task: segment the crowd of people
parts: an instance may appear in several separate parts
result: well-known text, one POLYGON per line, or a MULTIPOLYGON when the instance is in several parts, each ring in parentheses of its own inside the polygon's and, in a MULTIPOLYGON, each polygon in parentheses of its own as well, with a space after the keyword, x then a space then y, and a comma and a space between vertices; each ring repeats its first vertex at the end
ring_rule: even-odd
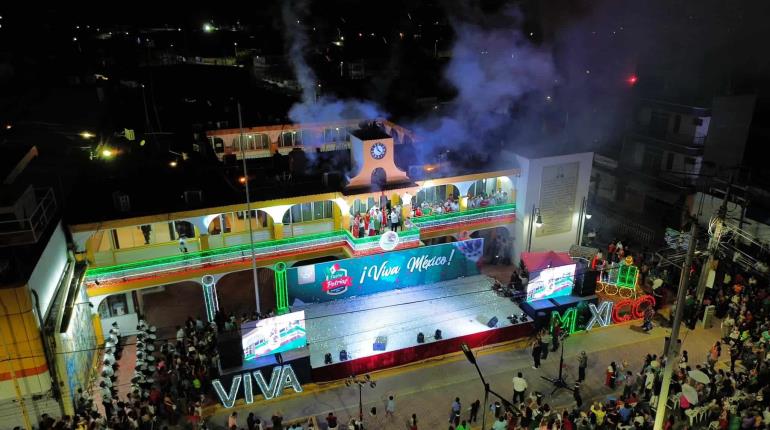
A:
MULTIPOLYGON (((412 220, 417 217, 456 212, 460 212, 460 203, 458 198, 449 197, 440 201, 433 202, 423 201, 419 204, 413 199, 410 211, 405 215, 400 204, 393 206, 389 202, 382 208, 374 204, 368 211, 355 214, 351 221, 351 233, 355 238, 379 235, 388 230, 394 231, 413 228, 412 220)), ((492 195, 481 194, 467 197, 467 208, 472 209, 508 203, 508 193, 499 190, 492 195)))
MULTIPOLYGON (((701 305, 696 305, 694 288, 698 277, 692 280, 683 312, 685 324, 694 326, 709 306, 714 305, 716 316, 721 319, 721 338, 707 350, 691 355, 686 350, 678 351, 666 403, 669 410, 663 429, 705 428, 729 430, 767 428, 770 424, 770 370, 767 363, 770 358, 770 288, 755 276, 724 273, 721 287, 708 291, 701 305)), ((583 402, 581 390, 589 360, 583 351, 577 357, 578 379, 573 388, 574 406, 560 411, 554 410, 538 392, 525 396, 528 385, 521 372, 513 380, 513 397, 506 410, 497 414, 494 430, 510 430, 527 428, 581 430, 608 429, 652 429, 661 393, 666 355, 647 354, 640 368, 632 368, 627 361, 610 362, 604 374, 604 384, 613 393, 603 401, 583 402)), ((540 331, 532 344, 533 368, 538 368, 541 360, 558 347, 560 328, 556 324, 553 331, 540 331)))
POLYGON ((168 339, 158 339, 157 328, 140 319, 137 327, 136 342, 136 360, 134 369, 122 369, 119 373, 119 362, 125 342, 116 322, 112 327, 106 340, 101 371, 98 384, 101 409, 88 390, 78 389, 75 399, 75 417, 66 416, 56 421, 47 415, 40 416, 40 429, 70 429, 89 430, 96 429, 149 430, 182 424, 194 429, 203 427, 203 408, 210 400, 211 380, 219 375, 219 354, 217 348, 217 335, 224 331, 237 330, 244 321, 258 316, 238 318, 217 313, 212 323, 206 323, 200 318, 188 317, 184 324, 176 327, 176 334, 168 339), (120 397, 118 386, 130 386, 125 396, 120 397))
POLYGON ((379 206, 372 206, 367 212, 356 214, 351 221, 351 232, 354 237, 359 238, 378 235, 388 230, 394 231, 408 229, 412 227, 410 218, 404 219, 402 215, 402 209, 400 205, 392 207, 388 206, 381 210, 379 206))

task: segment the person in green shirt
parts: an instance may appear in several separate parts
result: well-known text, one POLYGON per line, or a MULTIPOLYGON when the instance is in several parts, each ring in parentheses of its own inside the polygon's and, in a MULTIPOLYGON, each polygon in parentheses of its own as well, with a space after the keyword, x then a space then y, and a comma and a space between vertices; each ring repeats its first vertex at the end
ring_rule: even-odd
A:
POLYGON ((464 419, 456 428, 455 430, 469 430, 469 427, 466 421, 464 419))

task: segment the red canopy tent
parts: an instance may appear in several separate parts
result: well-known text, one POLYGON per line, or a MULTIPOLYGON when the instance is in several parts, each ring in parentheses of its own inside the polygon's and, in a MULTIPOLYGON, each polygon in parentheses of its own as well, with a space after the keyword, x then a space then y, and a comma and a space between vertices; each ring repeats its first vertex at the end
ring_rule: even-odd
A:
POLYGON ((521 258, 530 274, 535 273, 547 268, 574 264, 571 258, 567 252, 562 252, 546 251, 544 252, 525 252, 521 254, 521 258))

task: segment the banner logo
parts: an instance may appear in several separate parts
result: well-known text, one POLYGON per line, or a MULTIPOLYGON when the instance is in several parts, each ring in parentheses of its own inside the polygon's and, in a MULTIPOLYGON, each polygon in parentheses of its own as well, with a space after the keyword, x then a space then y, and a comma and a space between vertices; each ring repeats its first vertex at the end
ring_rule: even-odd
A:
POLYGON ((323 290, 329 295, 338 295, 343 294, 347 291, 349 287, 352 287, 352 278, 348 274, 347 269, 340 268, 339 264, 334 264, 326 271, 325 278, 326 279, 322 284, 323 290))

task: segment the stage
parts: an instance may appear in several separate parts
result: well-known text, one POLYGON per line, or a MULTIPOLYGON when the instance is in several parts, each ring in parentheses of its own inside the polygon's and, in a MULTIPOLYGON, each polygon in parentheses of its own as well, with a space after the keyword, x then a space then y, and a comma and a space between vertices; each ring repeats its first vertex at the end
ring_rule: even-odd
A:
POLYGON ((394 366, 459 350, 459 343, 467 342, 473 347, 510 340, 530 334, 532 327, 531 320, 513 326, 506 316, 522 314, 522 310, 508 298, 498 296, 491 288, 495 280, 486 276, 478 275, 430 284, 400 289, 364 296, 313 304, 294 304, 292 312, 305 310, 307 337, 314 380, 329 380, 349 376, 352 370, 358 373, 394 366), (387 338, 384 351, 375 351, 372 346, 380 335, 387 338), (496 330, 487 326, 488 321, 495 316, 499 319, 496 330), (333 364, 324 364, 325 353, 332 353, 333 364), (348 360, 340 363, 340 350, 347 350, 348 360), (433 336, 437 328, 442 331, 442 340, 436 341, 433 336), (421 331, 425 336, 425 344, 418 344, 417 335, 421 331))

